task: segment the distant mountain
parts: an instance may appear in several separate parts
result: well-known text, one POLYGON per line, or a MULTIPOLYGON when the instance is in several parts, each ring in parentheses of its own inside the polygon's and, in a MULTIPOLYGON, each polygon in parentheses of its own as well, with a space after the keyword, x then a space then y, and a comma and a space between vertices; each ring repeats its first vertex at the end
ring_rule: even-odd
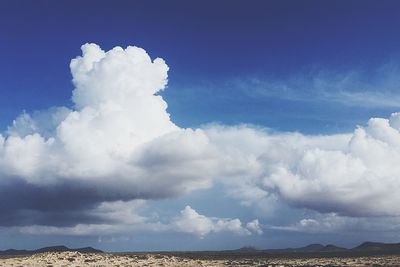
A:
POLYGON ((384 251, 382 250, 389 251, 400 251, 400 243, 389 243, 369 242, 365 242, 360 245, 352 249, 352 250, 361 251, 384 251))
POLYGON ((327 245, 320 250, 322 252, 339 252, 346 251, 349 249, 341 247, 340 247, 330 244, 327 245))
POLYGON ((303 247, 295 248, 275 249, 271 249, 263 250, 264 252, 273 253, 293 253, 300 252, 298 253, 313 252, 323 252, 336 251, 337 246, 329 245, 325 246, 321 244, 310 244, 310 245, 303 247))
POLYGON ((30 254, 30 251, 26 250, 22 250, 10 249, 6 249, 8 250, 0 251, 0 255, 23 255, 30 254))
POLYGON ((69 247, 63 246, 49 246, 51 247, 47 247, 41 248, 33 251, 31 252, 36 253, 53 252, 59 252, 72 251, 74 250, 67 248, 69 247))
POLYGON ((83 253, 103 253, 103 251, 96 249, 92 247, 84 247, 82 248, 75 249, 72 251, 77 251, 83 253))
POLYGON ((322 244, 310 244, 310 245, 303 247, 292 249, 294 252, 315 252, 320 251, 325 248, 322 244))
POLYGON ((254 247, 250 246, 246 246, 241 248, 240 248, 235 251, 240 252, 255 252, 260 251, 254 247))
POLYGON ((252 247, 244 247, 232 252, 260 252, 258 253, 264 252, 273 254, 292 253, 315 253, 319 252, 323 253, 336 252, 358 253, 371 252, 387 252, 396 251, 400 252, 400 243, 387 243, 369 242, 365 242, 360 245, 354 248, 350 249, 345 248, 336 246, 331 244, 325 246, 321 244, 311 244, 304 247, 295 248, 273 249, 258 250, 252 247))
POLYGON ((0 251, 0 255, 28 255, 47 252, 59 252, 74 251, 84 253, 103 253, 103 251, 89 247, 80 248, 74 249, 69 248, 65 246, 49 246, 51 247, 46 247, 34 250, 23 250, 7 249, 9 250, 0 251))

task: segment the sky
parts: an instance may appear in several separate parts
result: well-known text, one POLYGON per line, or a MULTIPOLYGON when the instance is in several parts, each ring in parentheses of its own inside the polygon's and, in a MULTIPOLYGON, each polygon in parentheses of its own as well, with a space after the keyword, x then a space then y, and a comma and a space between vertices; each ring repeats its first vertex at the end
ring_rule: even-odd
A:
POLYGON ((75 247, 91 246, 108 251, 203 250, 235 249, 245 246, 264 248, 294 247, 317 243, 353 247, 364 241, 399 242, 400 210, 399 206, 400 174, 400 88, 400 3, 396 1, 226 1, 43 1, 5 1, 0 2, 0 248, 30 249, 59 244, 75 247))

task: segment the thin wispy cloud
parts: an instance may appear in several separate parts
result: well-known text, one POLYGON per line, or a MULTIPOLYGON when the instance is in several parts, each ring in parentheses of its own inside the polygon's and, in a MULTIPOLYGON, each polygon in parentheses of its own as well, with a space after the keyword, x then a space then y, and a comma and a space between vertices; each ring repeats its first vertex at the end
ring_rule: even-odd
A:
POLYGON ((375 108, 400 108, 400 72, 399 67, 393 64, 386 64, 371 73, 366 71, 333 72, 325 71, 315 71, 299 73, 283 78, 254 77, 245 79, 236 79, 227 83, 227 86, 237 89, 246 96, 254 98, 274 98, 292 101, 339 104, 352 107, 375 108))

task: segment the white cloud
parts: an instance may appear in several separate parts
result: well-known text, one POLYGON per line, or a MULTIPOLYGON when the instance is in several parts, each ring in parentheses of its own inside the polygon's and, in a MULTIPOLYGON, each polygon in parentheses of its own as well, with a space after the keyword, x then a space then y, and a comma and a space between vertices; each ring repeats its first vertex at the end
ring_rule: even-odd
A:
POLYGON ((71 110, 65 107, 53 107, 49 109, 42 111, 36 111, 31 115, 25 112, 24 112, 14 120, 12 125, 7 129, 7 134, 11 136, 18 136, 22 137, 33 134, 37 133, 46 138, 53 137, 56 133, 56 129, 61 122, 64 121, 71 111, 71 110))
POLYGON ((398 163, 400 159, 400 138, 399 125, 400 113, 393 113, 389 119, 371 119, 366 127, 359 127, 351 134, 342 135, 308 136, 296 133, 271 133, 246 127, 215 127, 205 130, 211 141, 226 157, 227 162, 232 161, 228 166, 234 166, 228 178, 223 181, 232 197, 239 199, 245 206, 254 205, 261 201, 272 204, 277 201, 283 201, 295 207, 312 209, 321 212, 335 212, 339 214, 351 216, 400 216, 400 210, 397 204, 400 200, 397 191, 400 186, 399 178, 400 172, 398 163))
POLYGON ((359 225, 359 220, 356 218, 338 216, 337 214, 333 213, 329 213, 322 215, 318 215, 312 218, 305 218, 301 219, 297 222, 291 225, 285 226, 271 226, 270 228, 272 229, 290 231, 302 232, 313 233, 330 233, 339 231, 352 230, 354 231, 355 226, 359 225))
POLYGON ((328 150, 317 147, 305 149, 297 159, 288 166, 279 168, 263 179, 266 186, 272 185, 279 190, 281 196, 294 205, 301 206, 324 212, 337 212, 343 214, 355 216, 362 215, 387 215, 396 216, 400 215, 400 210, 396 203, 400 200, 396 191, 400 186, 398 179, 400 172, 397 162, 400 158, 400 135, 397 123, 400 114, 392 114, 391 119, 371 119, 366 127, 356 129, 348 143, 345 149, 328 150))
POLYGON ((246 226, 247 229, 259 235, 263 234, 263 231, 259 222, 258 219, 256 219, 252 221, 247 223, 246 226))
POLYGON ((328 213, 326 214, 316 214, 313 216, 305 217, 292 224, 283 226, 264 226, 267 228, 277 230, 301 232, 310 233, 340 233, 349 234, 370 232, 374 232, 382 234, 385 233, 391 235, 398 235, 400 218, 400 217, 376 217, 372 218, 366 217, 351 217, 343 216, 333 213, 328 213))
POLYGON ((262 234, 262 230, 261 233, 257 220, 251 222, 244 227, 239 219, 225 219, 221 218, 207 217, 198 213, 193 209, 189 206, 186 206, 184 210, 181 211, 181 215, 178 217, 176 217, 172 223, 173 228, 177 231, 187 233, 194 234, 202 238, 206 235, 211 233, 226 232, 231 232, 238 235, 249 235, 252 233, 250 231, 254 232, 258 234, 262 234))
POLYGON ((75 110, 59 107, 31 114, 22 113, 7 130, 8 136, 2 137, 0 163, 2 177, 15 177, 36 186, 42 186, 67 183, 82 183, 91 186, 107 186, 108 190, 98 190, 106 195, 124 195, 124 198, 153 197, 178 194, 196 189, 210 186, 209 174, 194 171, 189 173, 186 168, 196 169, 209 167, 213 162, 206 138, 201 130, 181 129, 170 120, 165 101, 156 93, 164 89, 167 82, 168 67, 162 59, 158 58, 152 61, 143 49, 136 47, 129 47, 125 49, 118 47, 106 52, 93 43, 82 46, 83 55, 71 60, 71 71, 75 87, 72 98, 75 105, 75 110), (188 159, 184 168, 166 168, 172 163, 180 163, 182 158, 188 159), (165 181, 166 187, 160 181, 165 181))

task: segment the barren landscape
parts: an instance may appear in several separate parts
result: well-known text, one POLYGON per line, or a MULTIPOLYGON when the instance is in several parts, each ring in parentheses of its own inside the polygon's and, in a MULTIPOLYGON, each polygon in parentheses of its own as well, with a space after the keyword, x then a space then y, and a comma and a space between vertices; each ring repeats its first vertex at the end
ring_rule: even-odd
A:
POLYGON ((91 247, 73 248, 62 246, 45 247, 34 250, 19 250, 11 249, 0 252, 0 266, 55 266, 137 266, 260 266, 400 266, 400 243, 389 243, 365 242, 353 248, 344 248, 333 245, 311 244, 303 247, 278 249, 267 249, 261 250, 251 247, 245 247, 234 250, 212 251, 170 251, 148 252, 105 252, 91 247))
POLYGON ((17 256, 7 257, 3 256, 0 260, 0 266, 55 266, 121 266, 400 266, 400 255, 382 255, 354 257, 350 256, 346 257, 313 257, 310 255, 287 256, 283 255, 278 256, 274 255, 261 254, 257 255, 253 254, 242 254, 231 258, 227 257, 219 257, 217 255, 206 257, 193 253, 189 255, 176 256, 169 253, 150 253, 146 254, 142 253, 118 254, 104 253, 82 253, 76 252, 49 252, 36 254, 29 256, 17 256))

